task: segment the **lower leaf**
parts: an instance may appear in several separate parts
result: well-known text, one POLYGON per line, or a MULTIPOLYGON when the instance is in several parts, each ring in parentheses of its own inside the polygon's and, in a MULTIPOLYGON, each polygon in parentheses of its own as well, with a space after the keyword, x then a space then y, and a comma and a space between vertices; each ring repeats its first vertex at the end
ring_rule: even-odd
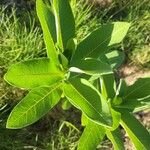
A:
POLYGON ((138 150, 149 150, 150 146, 150 135, 149 133, 143 125, 132 115, 128 112, 121 110, 122 117, 121 124, 126 131, 129 137, 132 141, 137 149, 138 150))
POLYGON ((61 85, 62 84, 58 84, 57 86, 46 87, 42 87, 36 88, 30 91, 28 95, 24 98, 23 98, 21 102, 17 104, 15 108, 12 111, 7 121, 7 128, 14 129, 22 128, 27 126, 35 122, 41 118, 43 116, 51 109, 57 104, 61 97, 61 92, 59 88, 61 85))
POLYGON ((79 141, 78 148, 78 150, 96 150, 96 148, 100 143, 103 139, 105 135, 105 128, 89 120, 88 123, 85 128, 81 137, 79 141))
POLYGON ((90 119, 99 124, 103 126, 108 126, 106 127, 111 128, 112 126, 112 118, 110 109, 107 102, 92 84, 86 80, 84 79, 77 78, 73 79, 70 79, 69 82, 64 83, 64 88, 63 86, 64 92, 64 93, 67 98, 75 107, 79 109, 90 119))
POLYGON ((122 136, 118 127, 116 130, 112 131, 107 130, 106 133, 107 137, 109 138, 113 145, 114 149, 115 150, 125 150, 123 141, 122 136))

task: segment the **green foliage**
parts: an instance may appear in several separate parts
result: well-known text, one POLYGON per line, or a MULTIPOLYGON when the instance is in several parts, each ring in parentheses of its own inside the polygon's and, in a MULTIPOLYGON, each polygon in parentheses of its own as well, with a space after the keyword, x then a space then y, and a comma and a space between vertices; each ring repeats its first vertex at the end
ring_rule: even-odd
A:
POLYGON ((149 87, 150 79, 148 78, 141 78, 132 85, 131 86, 127 86, 124 80, 121 81, 118 89, 119 90, 119 94, 118 96, 122 98, 122 103, 121 107, 124 108, 129 109, 131 111, 136 111, 134 112, 141 110, 145 107, 148 108, 150 106, 149 99, 150 99, 149 96, 149 87), (141 92, 142 91, 144 92, 141 92))
POLYGON ((25 126, 29 125, 35 122, 40 118, 43 116, 59 102, 61 96, 61 92, 58 88, 62 85, 61 84, 57 84, 57 85, 46 87, 42 87, 36 88, 30 91, 28 95, 19 103, 16 106, 13 110, 8 119, 7 124, 8 127, 13 129, 17 128, 21 128, 25 126), (13 116, 17 116, 19 113, 19 116, 15 119, 14 120, 13 116))
POLYGON ((57 32, 57 40, 58 48, 62 49, 60 50, 63 51, 67 48, 66 47, 67 43, 70 39, 75 37, 75 22, 71 8, 68 0, 63 0, 65 1, 59 0, 55 0, 52 5, 54 6, 52 6, 54 10, 56 24, 57 32))
POLYGON ((109 61, 109 63, 110 63, 112 68, 116 69, 124 62, 125 58, 125 54, 123 52, 115 50, 114 50, 112 51, 111 51, 105 54, 109 61))
MULTIPOLYGON (((146 98, 150 95, 149 86, 149 78, 141 79, 131 86, 127 86, 123 81, 118 87, 115 81, 112 70, 120 65, 120 61, 123 57, 121 53, 114 54, 117 51, 113 51, 113 58, 109 54, 111 48, 122 41, 128 31, 130 24, 125 22, 115 22, 101 26, 86 37, 78 44, 73 40, 75 35, 74 26, 74 20, 69 2, 69 0, 61 1, 63 0, 54 0, 49 7, 41 0, 37 0, 37 12, 43 29, 45 42, 47 49, 48 58, 34 59, 21 62, 12 66, 5 76, 6 81, 16 86, 32 90, 29 93, 12 111, 7 121, 7 128, 16 128, 14 129, 25 127, 35 122, 43 116, 59 102, 66 98, 71 104, 81 111, 84 117, 82 118, 85 129, 79 143, 78 149, 96 149, 97 145, 101 142, 106 134, 113 144, 116 149, 123 149, 123 141, 117 139, 120 137, 119 130, 119 123, 125 129, 133 142, 136 148, 148 149, 149 145, 150 135, 146 129, 130 115, 136 107, 136 106, 131 110, 122 106, 132 98, 136 103, 137 100, 146 98), (144 88, 143 94, 138 92, 144 88), (143 132, 142 136, 138 133, 139 131, 143 132), (56 32, 55 32, 51 29, 56 29, 56 32), (63 9, 65 13, 61 13, 63 9), (136 128, 133 127, 135 123, 136 128)), ((150 99, 146 99, 147 103, 150 99)))
POLYGON ((43 27, 44 40, 46 45, 47 53, 48 57, 51 57, 52 60, 56 62, 58 61, 57 59, 57 55, 55 46, 54 42, 56 42, 56 33, 55 20, 52 10, 47 7, 46 6, 43 2, 44 1, 38 0, 36 2, 37 8, 36 6, 37 10, 37 14, 41 23, 42 29, 43 27))
POLYGON ((113 0, 110 4, 109 6, 108 6, 97 8, 96 13, 94 13, 94 17, 95 15, 102 25, 104 23, 116 21, 116 20, 123 21, 131 22, 131 26, 129 31, 124 41, 120 47, 120 51, 121 50, 125 51, 128 56, 128 60, 135 64, 136 65, 142 65, 142 67, 149 67, 150 57, 149 52, 150 54, 150 45, 149 47, 150 39, 150 33, 149 29, 150 23, 150 13, 149 15, 150 5, 149 0, 113 0))
POLYGON ((59 81, 64 77, 63 72, 61 72, 60 68, 57 67, 50 59, 46 58, 41 58, 43 59, 34 59, 25 61, 14 65, 10 68, 5 76, 5 78, 10 84, 15 85, 18 87, 25 88, 32 88, 40 86, 49 85, 49 86, 59 81))
POLYGON ((125 150, 123 143, 123 141, 121 133, 119 129, 117 129, 113 131, 109 131, 107 130, 106 134, 107 136, 113 144, 115 150, 125 150))
POLYGON ((108 126, 108 127, 112 125, 112 123, 110 111, 108 105, 96 89, 95 87, 86 80, 85 79, 75 78, 76 79, 69 80, 69 83, 65 83, 64 86, 64 93, 68 99, 73 105, 79 109, 88 117, 96 122, 101 125, 102 124, 108 126))
POLYGON ((81 42, 78 45, 75 53, 71 61, 71 65, 78 65, 79 67, 80 61, 78 61, 86 58, 97 58, 106 51, 107 51, 108 47, 121 42, 125 35, 128 30, 129 26, 129 23, 116 22, 114 23, 113 23, 105 25, 94 31, 87 37, 81 42))
POLYGON ((96 149, 97 145, 102 141, 105 135, 105 128, 93 122, 89 121, 86 126, 86 128, 85 128, 83 133, 80 139, 78 146, 78 150, 92 150, 96 149))
POLYGON ((149 139, 150 141, 150 135, 149 133, 138 120, 134 117, 128 112, 120 110, 122 114, 122 117, 121 124, 126 131, 128 135, 134 144, 137 149, 139 149, 148 150, 150 146, 149 139))
POLYGON ((110 65, 108 63, 101 61, 103 60, 91 59, 86 59, 80 62, 80 66, 78 68, 74 67, 71 67, 69 70, 72 72, 84 73, 86 74, 93 75, 97 75, 108 74, 112 73, 112 69, 110 65))

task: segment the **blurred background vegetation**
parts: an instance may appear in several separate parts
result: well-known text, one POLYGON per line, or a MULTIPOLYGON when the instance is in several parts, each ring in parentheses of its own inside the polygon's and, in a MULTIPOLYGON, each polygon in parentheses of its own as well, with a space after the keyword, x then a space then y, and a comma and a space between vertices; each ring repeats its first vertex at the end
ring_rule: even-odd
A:
MULTIPOLYGON (((11 130, 5 129, 6 120, 12 107, 24 96, 26 92, 10 86, 4 82, 3 77, 4 74, 10 65, 18 61, 44 56, 46 55, 43 41, 41 28, 35 12, 35 0, 0 0, 0 150, 13 150, 32 149, 41 150, 45 149, 54 150, 71 150, 76 148, 78 138, 81 134, 82 128, 79 123, 80 121, 80 113, 72 108, 71 110, 64 112, 60 112, 55 110, 30 127, 19 130, 11 130), (57 115, 57 117, 53 117, 53 113, 57 115)), ((150 68, 150 12, 149 14, 150 6, 150 1, 148 0, 77 0, 76 5, 74 0, 70 0, 76 23, 76 33, 78 42, 79 42, 94 29, 108 22, 119 21, 124 21, 131 22, 131 27, 124 41, 119 46, 115 47, 126 53, 126 64, 130 64, 142 67, 143 68, 150 68)), ((108 149, 111 147, 110 143, 107 139, 100 147, 100 149, 108 149)))

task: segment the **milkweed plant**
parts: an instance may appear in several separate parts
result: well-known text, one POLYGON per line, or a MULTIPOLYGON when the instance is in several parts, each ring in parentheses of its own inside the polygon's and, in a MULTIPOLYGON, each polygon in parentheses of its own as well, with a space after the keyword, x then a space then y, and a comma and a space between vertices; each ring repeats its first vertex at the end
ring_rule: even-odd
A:
POLYGON ((94 150, 106 135, 112 143, 115 150, 125 150, 121 133, 120 126, 122 126, 133 143, 137 150, 150 150, 150 134, 142 124, 134 117, 133 113, 140 111, 150 106, 150 78, 140 78, 132 85, 128 86, 123 79, 116 83, 114 76, 114 70, 121 64, 124 57, 124 53, 116 50, 112 50, 113 46, 121 42, 127 33, 131 23, 123 22, 115 22, 106 24, 101 26, 88 35, 79 43, 76 41, 75 22, 74 17, 71 9, 69 0, 52 0, 50 6, 46 5, 42 0, 36 0, 36 6, 37 14, 43 30, 43 35, 47 51, 47 57, 23 61, 12 65, 3 78, 10 84, 17 87, 27 89, 29 92, 15 107, 10 114, 8 118, 6 127, 10 129, 19 129, 31 125, 42 117, 60 102, 65 100, 65 103, 70 103, 75 107, 80 110, 82 114, 81 121, 83 126, 85 126, 84 130, 79 140, 78 146, 77 150, 94 150))

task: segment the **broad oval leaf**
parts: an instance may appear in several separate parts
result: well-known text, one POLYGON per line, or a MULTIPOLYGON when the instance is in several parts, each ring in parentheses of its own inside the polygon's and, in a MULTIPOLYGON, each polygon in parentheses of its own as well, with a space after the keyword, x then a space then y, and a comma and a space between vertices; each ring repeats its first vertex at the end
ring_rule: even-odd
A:
POLYGON ((78 146, 78 150, 96 150, 97 147, 103 139, 105 135, 106 130, 105 129, 104 127, 97 124, 89 120, 88 123, 85 128, 83 132, 81 137, 80 138, 78 146))
POLYGON ((57 43, 60 49, 61 47, 62 51, 66 48, 68 40, 71 40, 69 39, 74 38, 75 34, 75 22, 74 18, 70 5, 69 0, 54 0, 52 4, 53 6, 55 16, 57 32, 57 43))
POLYGON ((24 61, 11 66, 11 67, 5 75, 5 80, 11 84, 22 88, 32 88, 44 85, 51 85, 63 79, 64 74, 51 60, 47 58, 44 58, 40 59, 36 59, 24 61))
POLYGON ((107 130, 106 133, 107 136, 111 141, 113 145, 114 150, 125 150, 122 136, 120 131, 118 127, 116 130, 112 131, 107 130))
POLYGON ((57 53, 55 46, 56 40, 56 35, 55 18, 51 8, 47 6, 46 7, 46 3, 45 5, 42 0, 36 0, 36 8, 37 14, 41 24, 44 36, 44 40, 46 45, 47 50, 47 54, 49 58, 50 58, 57 64, 59 64, 57 53))
POLYGON ((110 38, 109 45, 107 46, 112 46, 112 45, 120 43, 124 38, 126 35, 129 29, 130 25, 130 23, 126 22, 116 22, 112 23, 113 25, 113 30, 111 36, 111 40, 110 38))
POLYGON ((130 24, 125 22, 115 22, 113 23, 104 25, 98 29, 93 32, 88 36, 78 45, 74 55, 71 61, 71 66, 78 65, 83 58, 84 61, 84 59, 89 57, 90 58, 97 58, 108 49, 108 47, 112 46, 113 45, 121 42, 125 36, 129 28, 130 24))
POLYGON ((148 131, 146 129, 133 115, 128 112, 121 109, 120 110, 122 117, 121 124, 122 126, 126 131, 129 137, 132 141, 137 149, 140 150, 149 150, 150 146, 150 135, 148 131))
POLYGON ((69 70, 72 72, 84 73, 90 75, 99 75, 99 76, 101 75, 113 73, 112 72, 111 66, 107 63, 100 60, 92 59, 87 59, 80 62, 82 63, 76 67, 71 67, 69 70))
POLYGON ((77 78, 73 79, 73 78, 69 80, 69 82, 64 83, 64 93, 65 95, 72 104, 83 112, 88 118, 101 125, 106 126, 109 128, 112 126, 112 119, 110 110, 106 100, 103 99, 103 98, 94 86, 84 79, 77 78))
POLYGON ((19 102, 12 111, 7 121, 7 128, 16 129, 25 127, 29 125, 30 125, 38 120, 43 116, 51 109, 57 104, 61 97, 61 91, 59 88, 61 85, 61 83, 50 87, 39 87, 34 89, 30 91, 28 95, 19 102))

